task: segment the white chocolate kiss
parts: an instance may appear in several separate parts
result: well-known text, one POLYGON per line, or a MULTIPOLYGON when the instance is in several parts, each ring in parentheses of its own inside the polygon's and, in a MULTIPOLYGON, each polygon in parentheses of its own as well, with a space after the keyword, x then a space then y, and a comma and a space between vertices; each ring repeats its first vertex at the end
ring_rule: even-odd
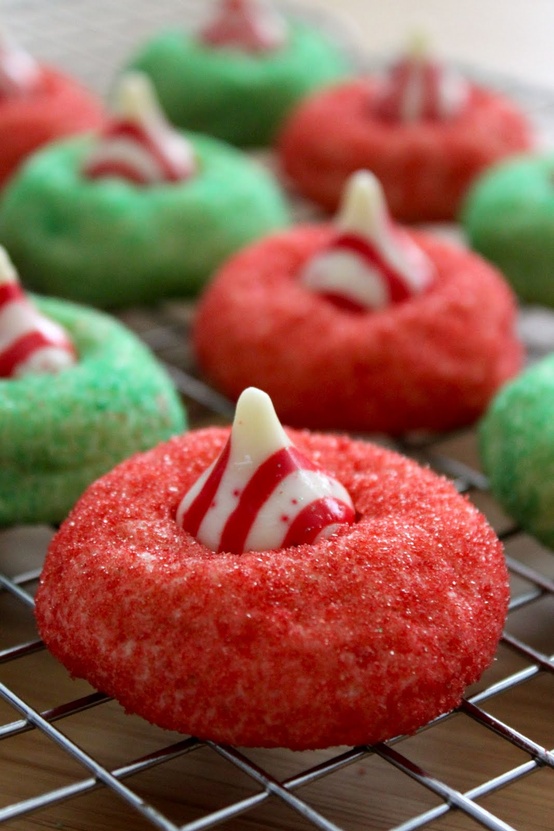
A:
POLYGON ((0 98, 9 98, 23 96, 32 92, 37 88, 42 74, 40 67, 33 57, 4 33, 0 31, 0 98))
POLYGON ((342 484, 311 462, 295 448, 281 425, 268 395, 257 388, 248 388, 240 395, 229 440, 221 454, 200 477, 182 499, 176 514, 176 522, 211 550, 235 553, 251 550, 266 550, 307 542, 311 543, 335 533, 340 524, 353 522, 355 514, 351 498, 342 484))
POLYGON ((213 16, 199 32, 199 41, 211 46, 236 49, 248 52, 261 52, 274 50, 283 47, 287 38, 287 26, 284 18, 268 0, 221 0, 213 16))
POLYGON ((347 183, 338 215, 335 220, 336 232, 330 243, 305 264, 299 278, 306 288, 363 309, 381 309, 421 293, 433 282, 435 269, 430 260, 405 231, 391 221, 380 184, 370 171, 359 171, 352 175, 347 183))
POLYGON ((57 373, 77 362, 75 350, 66 332, 60 325, 41 314, 25 295, 19 283, 17 273, 5 250, 0 246, 0 377, 16 378, 29 374, 57 373))
POLYGON ((85 162, 84 173, 90 178, 112 176, 129 180, 139 184, 152 184, 185 180, 194 173, 196 166, 193 148, 188 140, 169 124, 159 106, 152 83, 142 72, 128 72, 120 80, 115 90, 114 117, 100 135, 90 156, 85 162))
POLYGON ((384 117, 406 123, 417 121, 423 119, 446 120, 459 114, 466 104, 469 94, 469 85, 460 73, 452 67, 430 57, 428 38, 422 32, 416 32, 412 36, 405 55, 392 65, 382 79, 375 106, 377 112, 384 117))

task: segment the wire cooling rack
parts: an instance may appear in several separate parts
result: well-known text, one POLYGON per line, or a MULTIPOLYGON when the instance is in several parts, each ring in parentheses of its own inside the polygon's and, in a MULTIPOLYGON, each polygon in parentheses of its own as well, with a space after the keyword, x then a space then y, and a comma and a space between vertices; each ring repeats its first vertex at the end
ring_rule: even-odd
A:
MULTIPOLYGON (((198 831, 211 828, 298 831, 315 828, 330 831, 412 831, 419 828, 461 831, 482 827, 496 831, 544 831, 554 827, 554 556, 513 524, 489 495, 487 481, 479 469, 474 432, 470 430, 428 439, 410 439, 394 442, 373 436, 445 474, 482 509, 504 541, 512 582, 512 596, 506 628, 494 663, 455 711, 439 718, 418 733, 379 745, 300 753, 283 750, 239 750, 160 730, 133 716, 125 715, 118 704, 81 681, 72 680, 38 640, 33 615, 33 596, 52 528, 44 527, 11 528, 0 532, 0 824, 19 831, 38 828, 72 829, 198 831)), ((199 4, 188 1, 145 3, 74 0, 16 0, 4 2, 4 15, 13 33, 38 55, 66 67, 102 93, 126 48, 162 21, 174 22, 198 11, 199 4), (102 20, 111 22, 108 42, 102 20)), ((229 421, 232 405, 201 381, 187 345, 192 306, 170 301, 154 309, 131 309, 120 317, 142 337, 167 366, 187 406, 192 426, 229 421)), ((519 100, 533 118, 547 144, 554 142, 554 95, 506 80, 487 78, 519 100)), ((522 308, 519 327, 532 361, 554 349, 554 315, 542 308, 522 308)))

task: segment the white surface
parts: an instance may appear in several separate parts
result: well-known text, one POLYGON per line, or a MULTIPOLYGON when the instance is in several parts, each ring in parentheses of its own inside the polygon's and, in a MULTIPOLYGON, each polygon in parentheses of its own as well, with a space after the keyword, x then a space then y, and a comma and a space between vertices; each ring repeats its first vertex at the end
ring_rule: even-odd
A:
MULTIPOLYGON (((442 55, 489 72, 506 73, 527 82, 554 89, 554 0, 407 0, 286 0, 286 6, 301 6, 310 11, 331 13, 342 20, 370 59, 389 58, 401 48, 414 28, 426 27, 442 55)), ((100 91, 105 91, 122 59, 128 56, 130 45, 134 45, 161 25, 187 24, 206 14, 209 0, 98 0, 0 0, 0 25, 9 29, 29 48, 39 45, 41 56, 76 72, 100 91)))
POLYGON ((304 0, 304 5, 311 8, 328 10, 349 18, 369 54, 378 57, 387 57, 402 45, 408 33, 414 28, 428 27, 443 55, 464 63, 473 64, 487 71, 508 73, 525 81, 554 88, 554 0, 444 0, 304 0))

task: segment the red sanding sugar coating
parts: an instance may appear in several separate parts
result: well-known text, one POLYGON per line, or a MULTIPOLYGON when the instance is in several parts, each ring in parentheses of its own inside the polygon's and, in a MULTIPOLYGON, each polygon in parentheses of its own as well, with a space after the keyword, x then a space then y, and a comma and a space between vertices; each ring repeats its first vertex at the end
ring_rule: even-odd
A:
POLYGON ((363 79, 332 87, 303 101, 289 118, 280 138, 278 149, 284 169, 300 192, 328 210, 336 210, 348 176, 360 169, 370 169, 382 183, 391 214, 403 221, 435 221, 455 218, 462 198, 473 179, 485 168, 504 157, 529 148, 532 144, 530 128, 525 117, 515 105, 499 94, 471 86, 468 104, 458 116, 443 120, 425 119, 404 123, 379 117, 373 109, 377 88, 375 80, 363 79))
POLYGON ((89 488, 51 542, 37 597, 36 611, 41 637, 70 672, 118 699, 126 709, 162 726, 213 740, 247 746, 285 746, 296 749, 374 742, 410 731, 458 704, 465 687, 477 679, 493 658, 507 609, 507 575, 500 543, 482 515, 444 479, 393 452, 351 438, 288 431, 298 449, 339 479, 351 493, 358 520, 316 544, 239 554, 213 553, 176 525, 174 517, 180 498, 225 445, 228 429, 208 428, 184 435, 124 462, 89 488))
POLYGON ((103 107, 98 99, 73 79, 51 67, 41 67, 41 80, 38 89, 29 94, 0 100, 0 184, 4 183, 26 157, 40 147, 58 138, 98 128, 104 123, 103 107))
POLYGON ((411 235, 435 264, 437 275, 432 287, 422 294, 379 311, 358 312, 344 309, 303 287, 298 277, 306 261, 331 240, 332 228, 316 225, 299 227, 256 243, 232 258, 215 277, 199 303, 192 339, 200 366, 212 383, 234 400, 250 384, 269 393, 280 419, 286 423, 309 428, 379 431, 395 434, 417 429, 445 430, 472 423, 483 411, 497 388, 518 371, 522 362, 522 347, 514 333, 516 308, 511 290, 495 269, 473 253, 418 232, 411 235))

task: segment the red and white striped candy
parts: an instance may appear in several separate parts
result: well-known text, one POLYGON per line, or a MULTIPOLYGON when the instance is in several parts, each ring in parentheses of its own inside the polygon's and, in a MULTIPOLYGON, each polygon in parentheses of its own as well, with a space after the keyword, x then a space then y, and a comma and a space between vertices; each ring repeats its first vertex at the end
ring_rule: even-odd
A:
POLYGON ((199 40, 207 45, 218 47, 233 48, 249 52, 263 52, 280 48, 285 44, 287 37, 287 28, 284 18, 266 0, 221 0, 214 16, 199 33, 199 40))
POLYGON ((238 553, 251 550, 266 550, 313 542, 332 535, 340 525, 354 522, 355 513, 351 498, 345 488, 336 480, 303 455, 291 442, 279 421, 269 396, 256 388, 247 388, 239 398, 230 437, 222 453, 201 476, 180 502, 176 517, 177 523, 211 550, 238 553))
POLYGON ((17 97, 26 95, 32 92, 38 87, 42 73, 38 64, 31 55, 5 35, 0 34, 0 99, 17 97))
POLYGON ((75 348, 64 329, 58 324, 41 314, 27 297, 20 284, 15 270, 5 250, 0 247, 0 378, 17 378, 27 374, 56 373, 74 364, 77 359, 75 348))
POLYGON ((434 280, 434 265, 403 229, 391 221, 381 187, 375 176, 368 171, 359 171, 348 180, 336 223, 337 231, 330 243, 304 266, 299 278, 306 288, 324 295, 343 307, 355 310, 382 309, 392 304, 402 302, 426 290, 434 280))
POLYGON ((426 119, 433 120, 445 120, 458 115, 464 107, 468 98, 469 86, 463 77, 455 69, 428 57, 428 47, 425 39, 419 34, 414 39, 406 57, 402 58, 391 67, 382 82, 375 104, 375 109, 380 116, 393 121, 410 122, 426 119))
POLYGON ((83 169, 84 174, 90 178, 111 176, 125 179, 143 185, 186 180, 195 173, 196 163, 191 143, 169 124, 158 105, 152 84, 144 74, 132 72, 123 76, 116 90, 116 114, 100 135, 94 148, 83 169))

